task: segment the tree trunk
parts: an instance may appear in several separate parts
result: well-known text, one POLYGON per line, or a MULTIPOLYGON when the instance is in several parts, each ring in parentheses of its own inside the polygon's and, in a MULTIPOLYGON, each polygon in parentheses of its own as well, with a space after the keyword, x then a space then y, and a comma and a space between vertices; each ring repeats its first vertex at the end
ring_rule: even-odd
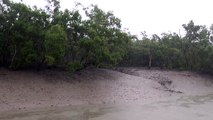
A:
POLYGON ((14 61, 16 56, 17 50, 15 49, 17 49, 15 44, 14 48, 14 52, 11 62, 10 66, 13 67, 14 61))
POLYGON ((147 68, 151 69, 152 63, 152 55, 149 55, 149 67, 147 68))

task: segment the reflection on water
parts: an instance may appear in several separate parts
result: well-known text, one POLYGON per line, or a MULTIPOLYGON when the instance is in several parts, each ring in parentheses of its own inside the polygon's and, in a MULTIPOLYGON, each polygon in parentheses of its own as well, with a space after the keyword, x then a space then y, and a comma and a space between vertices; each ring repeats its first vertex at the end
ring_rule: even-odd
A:
POLYGON ((67 108, 59 108, 56 110, 46 110, 34 112, 17 113, 13 114, 0 114, 0 120, 184 120, 182 119, 189 120, 213 120, 213 94, 203 96, 192 96, 182 97, 178 99, 174 100, 157 102, 152 104, 140 105, 115 105, 93 106, 86 106, 88 107, 83 106, 67 108))

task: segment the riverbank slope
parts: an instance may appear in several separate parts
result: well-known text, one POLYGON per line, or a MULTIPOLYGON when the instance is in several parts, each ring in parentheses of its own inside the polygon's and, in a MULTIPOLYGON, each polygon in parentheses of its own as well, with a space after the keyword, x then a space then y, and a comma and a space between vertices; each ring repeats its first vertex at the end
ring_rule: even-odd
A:
POLYGON ((11 71, 4 69, 0 69, 0 112, 11 111, 25 111, 33 109, 52 107, 68 106, 79 105, 102 104, 136 103, 142 104, 155 101, 169 97, 172 97, 184 95, 195 95, 213 93, 213 79, 212 77, 191 72, 182 71, 182 72, 177 71, 153 70, 147 70, 143 68, 118 68, 115 70, 101 69, 89 68, 79 72, 71 73, 65 71, 47 70, 41 72, 29 71, 11 71))

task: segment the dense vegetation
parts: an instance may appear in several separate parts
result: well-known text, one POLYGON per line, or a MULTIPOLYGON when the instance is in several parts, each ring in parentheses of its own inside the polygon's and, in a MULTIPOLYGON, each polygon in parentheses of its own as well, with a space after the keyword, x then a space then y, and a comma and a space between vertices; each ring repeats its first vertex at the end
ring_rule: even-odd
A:
POLYGON ((188 70, 208 72, 213 73, 213 43, 211 35, 213 32, 213 26, 212 26, 209 31, 205 26, 199 25, 195 25, 193 21, 191 21, 187 24, 183 24, 183 28, 185 29, 186 34, 182 37, 176 33, 163 33, 161 38, 160 36, 154 34, 151 38, 148 38, 145 32, 142 33, 143 37, 143 38, 139 40, 137 39, 133 41, 132 45, 128 51, 128 53, 122 63, 123 64, 130 66, 145 66, 149 67, 149 68, 153 66, 157 67, 173 69, 188 70))
POLYGON ((87 9, 80 4, 76 4, 84 10, 86 17, 83 21, 78 8, 71 11, 67 9, 63 11, 60 10, 60 3, 56 0, 49 0, 46 9, 39 9, 36 7, 31 8, 21 3, 14 3, 8 0, 4 0, 1 4, 0 27, 0 64, 13 69, 33 68, 37 69, 56 66, 59 67, 67 68, 72 71, 84 68, 91 65, 99 67, 105 67, 112 66, 118 63, 126 53, 126 47, 131 42, 130 35, 129 35, 121 30, 121 21, 110 12, 104 12, 96 6, 91 6, 87 9))
POLYGON ((213 72, 213 45, 211 42, 213 31, 213 25, 209 30, 205 26, 195 25, 193 21, 183 25, 186 32, 185 36, 181 36, 176 33, 164 33, 160 36, 154 34, 152 37, 148 37, 145 33, 142 33, 143 37, 141 39, 122 30, 121 20, 114 16, 112 12, 105 12, 96 6, 85 7, 78 3, 76 8, 71 11, 67 9, 63 11, 60 8, 60 4, 58 0, 47 0, 48 3, 45 9, 39 9, 36 7, 29 7, 22 3, 14 3, 9 0, 3 0, 0 4, 0 66, 7 67, 13 69, 24 69, 28 68, 33 69, 38 69, 50 67, 59 67, 75 71, 89 66, 104 67, 111 67, 116 65, 123 66, 146 66, 150 68, 153 66, 163 68, 195 70, 209 72, 213 72), (80 14, 83 9, 84 15, 80 14))

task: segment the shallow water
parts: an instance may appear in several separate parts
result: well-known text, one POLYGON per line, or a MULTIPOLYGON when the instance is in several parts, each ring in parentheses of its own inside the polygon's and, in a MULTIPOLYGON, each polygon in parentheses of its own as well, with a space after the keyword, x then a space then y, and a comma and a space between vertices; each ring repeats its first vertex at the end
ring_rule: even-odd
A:
POLYGON ((150 104, 137 105, 139 104, 131 105, 98 105, 71 107, 57 108, 57 110, 51 109, 31 112, 13 113, 0 114, 0 120, 213 120, 213 94, 202 96, 189 96, 181 97, 177 99, 160 101, 150 104))

